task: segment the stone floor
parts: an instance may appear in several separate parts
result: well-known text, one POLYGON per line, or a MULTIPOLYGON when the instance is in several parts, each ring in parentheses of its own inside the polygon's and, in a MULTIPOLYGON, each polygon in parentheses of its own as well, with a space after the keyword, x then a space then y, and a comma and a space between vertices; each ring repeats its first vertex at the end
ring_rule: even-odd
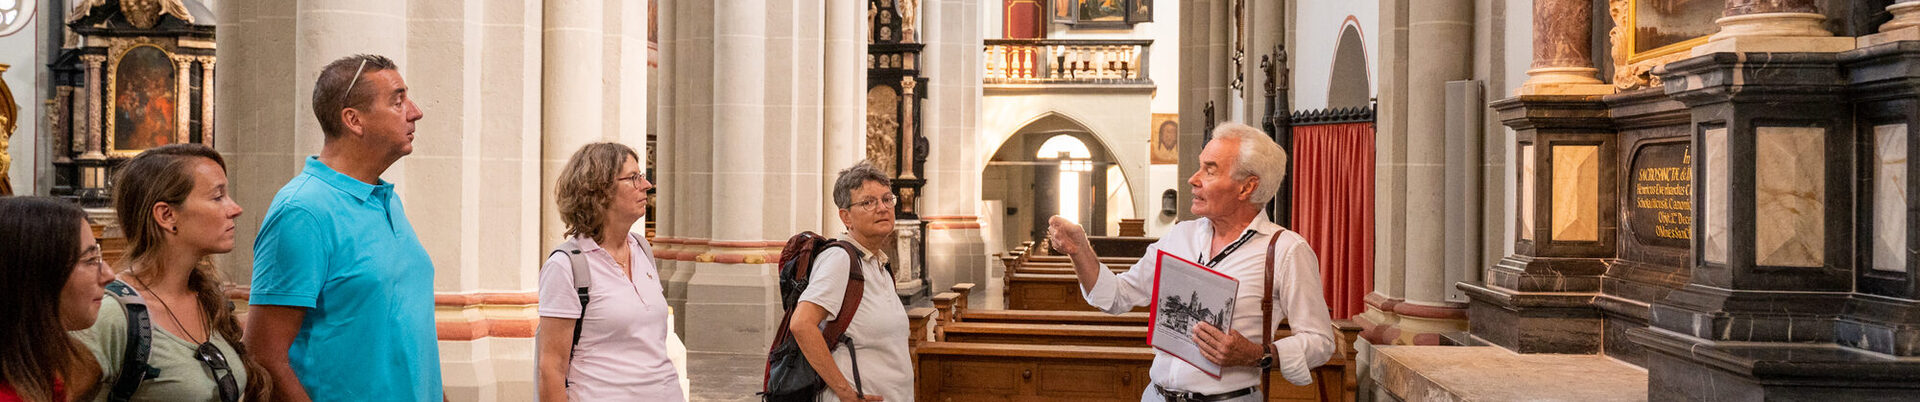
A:
POLYGON ((1382 400, 1432 401, 1647 401, 1647 370, 1601 355, 1520 354, 1495 346, 1382 346, 1376 348, 1371 370, 1381 389, 1392 396, 1382 400))
POLYGON ((692 401, 759 401, 758 397, 754 394, 761 389, 766 357, 764 353, 751 355, 701 352, 689 352, 688 374, 691 381, 691 393, 692 401))

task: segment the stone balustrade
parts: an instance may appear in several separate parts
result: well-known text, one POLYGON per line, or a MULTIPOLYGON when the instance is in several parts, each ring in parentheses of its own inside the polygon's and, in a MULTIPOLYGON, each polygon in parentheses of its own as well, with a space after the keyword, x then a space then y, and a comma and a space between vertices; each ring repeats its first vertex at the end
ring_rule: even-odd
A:
POLYGON ((1079 40, 987 39, 984 46, 985 84, 1151 84, 1146 67, 1152 40, 1079 40))

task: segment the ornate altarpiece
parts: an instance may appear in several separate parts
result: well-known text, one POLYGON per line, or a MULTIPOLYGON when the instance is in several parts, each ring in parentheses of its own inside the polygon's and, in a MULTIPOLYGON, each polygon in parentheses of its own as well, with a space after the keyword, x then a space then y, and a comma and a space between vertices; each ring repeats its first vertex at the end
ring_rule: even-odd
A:
POLYGON ((911 298, 925 290, 924 270, 926 243, 926 223, 920 220, 919 201, 922 188, 926 183, 924 165, 929 154, 929 143, 922 133, 922 104, 927 95, 928 79, 920 76, 920 56, 925 45, 920 42, 919 12, 921 0, 869 0, 869 19, 866 99, 867 109, 865 158, 883 171, 893 176, 892 189, 900 201, 896 208, 896 244, 892 259, 897 287, 902 297, 911 298))
POLYGON ((53 195, 75 199, 88 207, 104 206, 108 200, 109 178, 120 163, 151 147, 182 143, 196 143, 213 146, 216 137, 212 126, 215 22, 208 8, 194 0, 83 0, 65 16, 67 35, 57 58, 50 66, 56 88, 50 109, 55 185, 53 195))

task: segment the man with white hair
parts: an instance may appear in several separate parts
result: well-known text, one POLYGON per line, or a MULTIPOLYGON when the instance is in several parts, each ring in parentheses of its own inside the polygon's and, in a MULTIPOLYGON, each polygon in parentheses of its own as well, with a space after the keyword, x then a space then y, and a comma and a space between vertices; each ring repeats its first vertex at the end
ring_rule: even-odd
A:
POLYGON ((1218 379, 1164 352, 1157 351, 1150 370, 1151 384, 1142 395, 1142 401, 1262 401, 1265 397, 1261 379, 1268 370, 1278 370, 1287 381, 1300 386, 1312 383, 1311 370, 1327 361, 1335 349, 1330 316, 1321 287, 1316 256, 1303 237, 1276 224, 1262 211, 1262 206, 1274 197, 1284 177, 1287 156, 1264 132, 1244 124, 1226 123, 1214 130, 1214 139, 1199 153, 1200 169, 1187 181, 1192 188, 1191 212, 1202 218, 1177 223, 1125 273, 1114 274, 1100 264, 1080 226, 1058 215, 1050 219, 1049 239, 1052 247, 1071 258, 1087 303, 1112 315, 1152 303, 1158 250, 1194 261, 1240 281, 1228 329, 1219 329, 1203 322, 1195 326, 1192 336, 1205 358, 1223 368, 1218 379), (1282 339, 1262 341, 1284 319, 1289 321, 1293 335, 1282 339), (1269 290, 1272 315, 1267 317, 1261 304, 1269 290))

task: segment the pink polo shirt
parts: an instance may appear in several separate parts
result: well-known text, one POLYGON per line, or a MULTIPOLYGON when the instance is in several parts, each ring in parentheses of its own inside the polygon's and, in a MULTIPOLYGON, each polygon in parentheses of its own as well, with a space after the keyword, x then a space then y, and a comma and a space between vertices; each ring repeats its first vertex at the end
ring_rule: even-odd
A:
MULTIPOLYGON (((587 312, 571 362, 567 380, 569 401, 629 400, 683 401, 676 370, 667 353, 668 307, 650 249, 638 236, 629 235, 627 239, 631 252, 632 281, 628 278, 609 253, 590 239, 580 238, 580 244, 592 278, 587 312)), ((555 253, 540 267, 538 315, 545 317, 580 319, 580 304, 573 283, 573 271, 568 257, 555 253)))

